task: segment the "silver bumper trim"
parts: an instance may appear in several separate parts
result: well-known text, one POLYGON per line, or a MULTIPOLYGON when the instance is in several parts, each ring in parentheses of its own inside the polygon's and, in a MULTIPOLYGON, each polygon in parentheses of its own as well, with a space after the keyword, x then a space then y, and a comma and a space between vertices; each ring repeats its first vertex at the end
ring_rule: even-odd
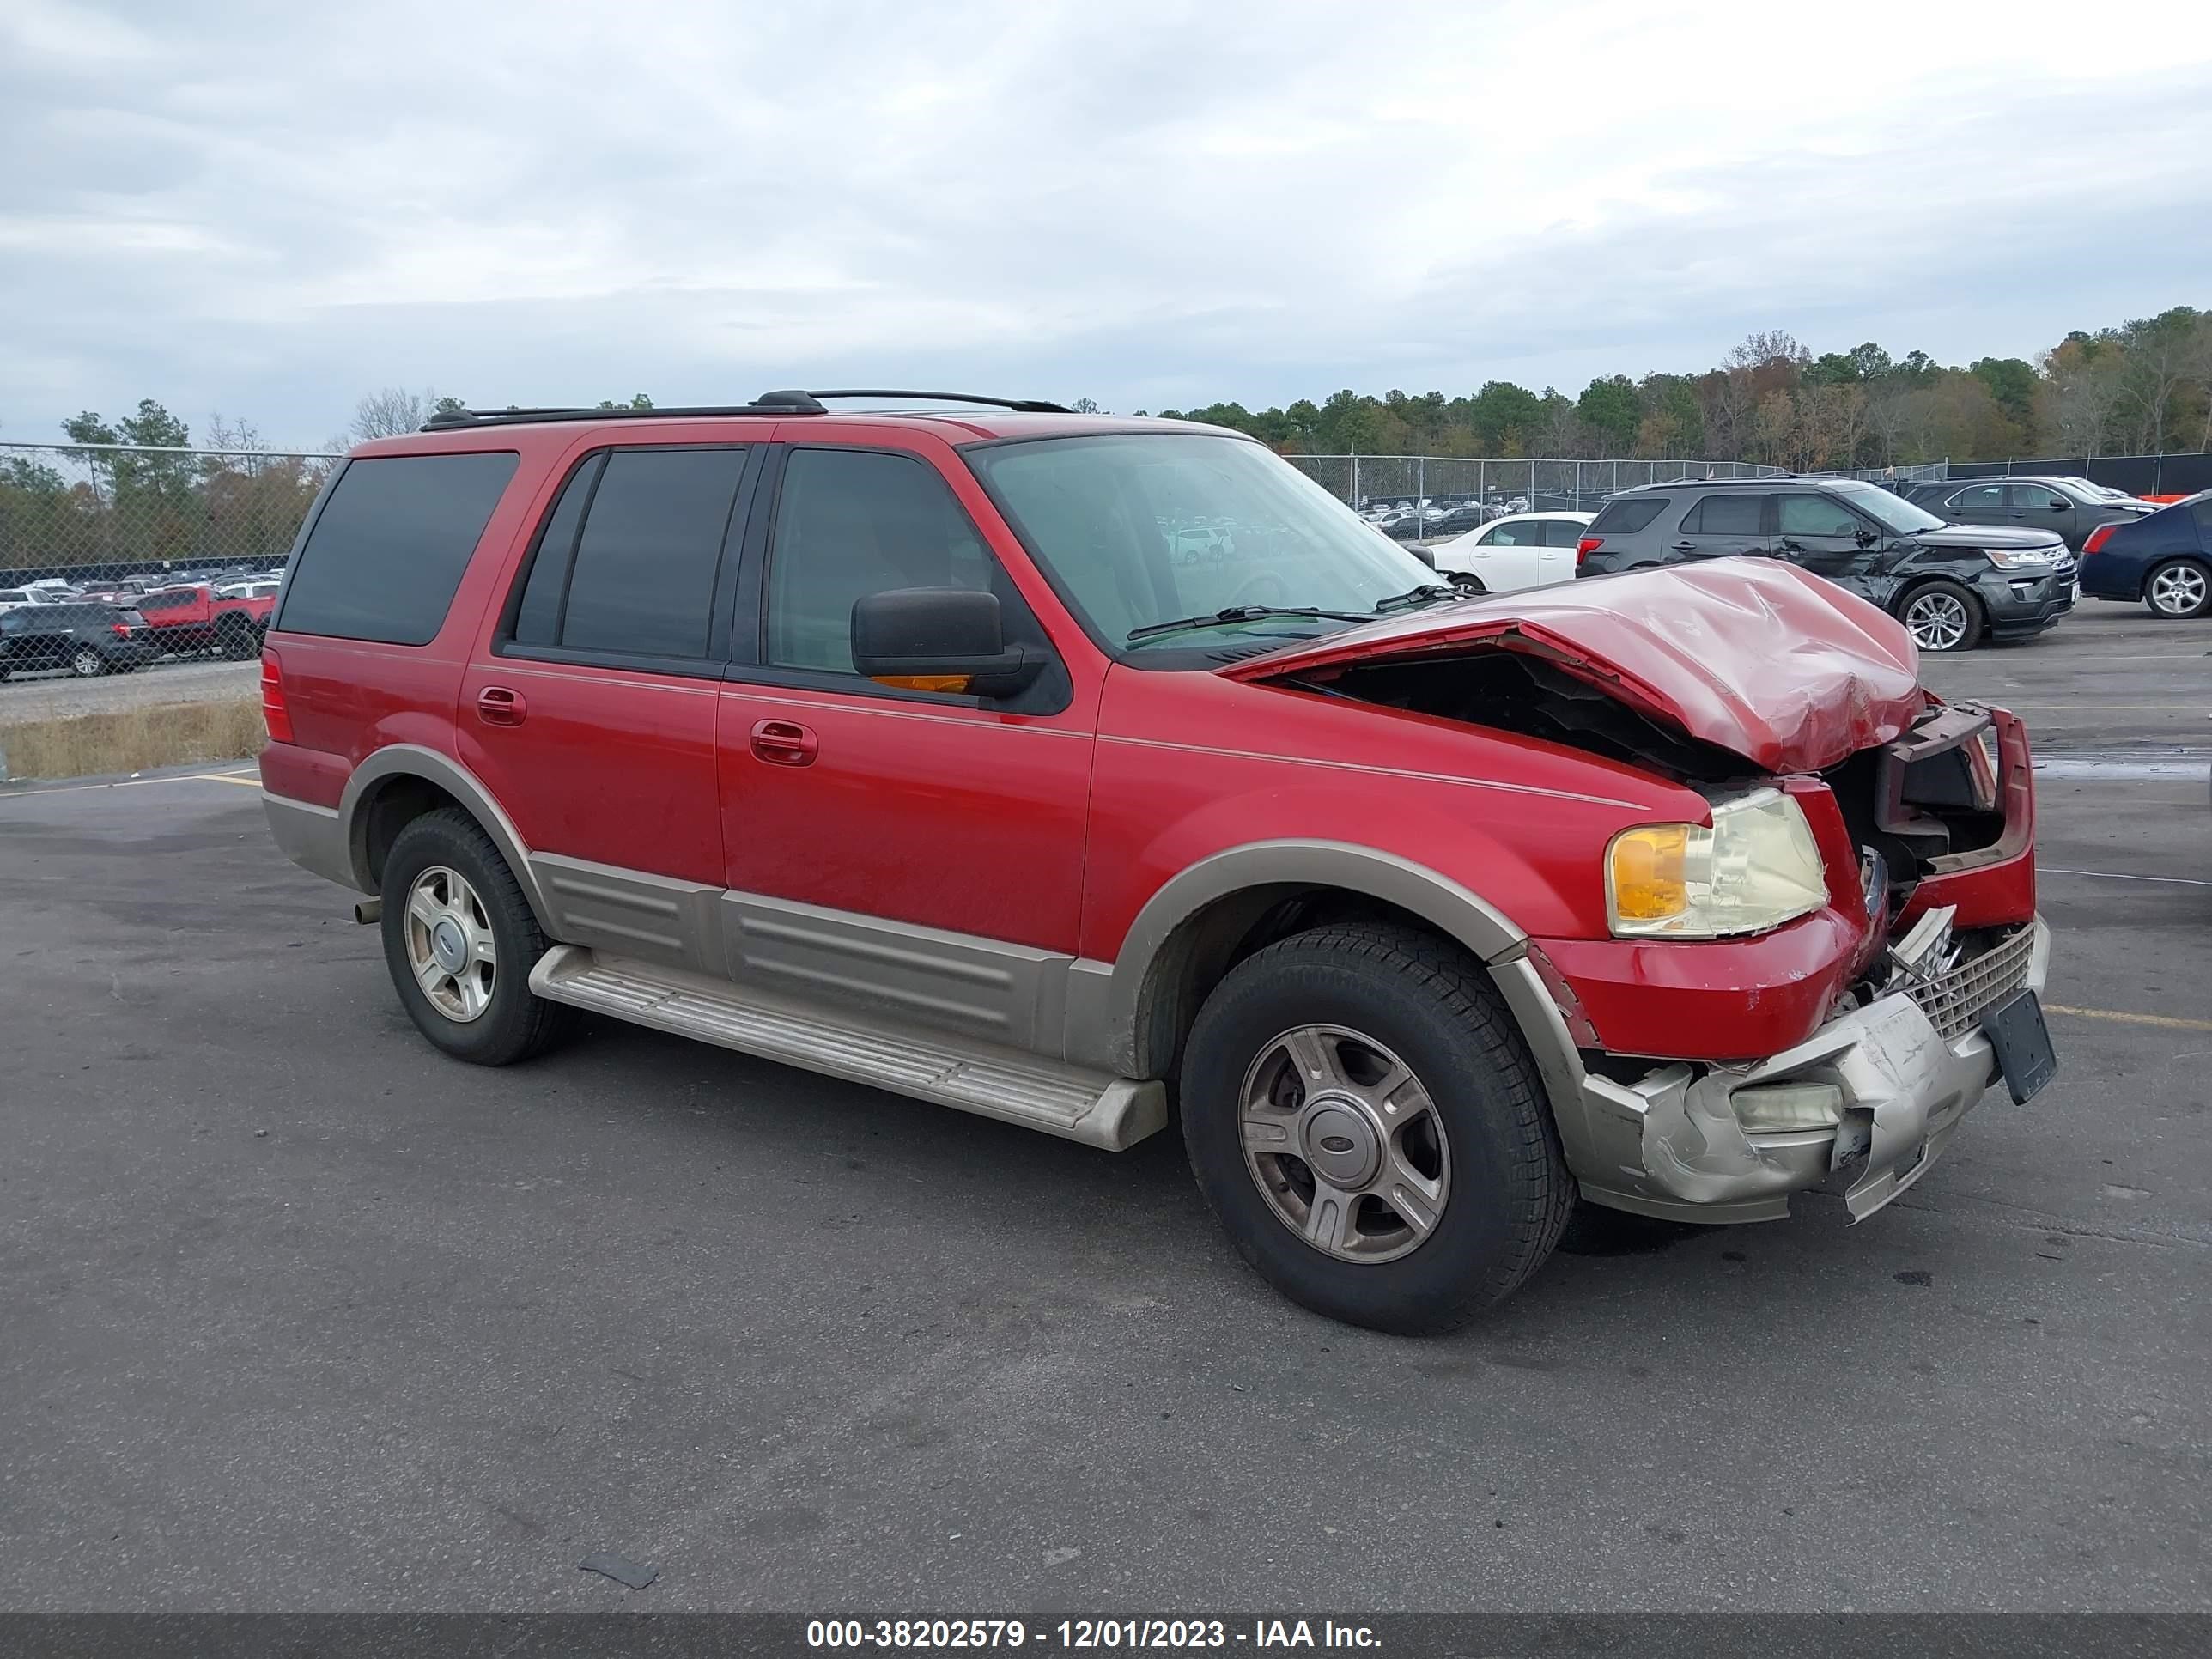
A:
MULTIPOLYGON (((1578 1169, 1585 1195, 1598 1202, 1651 1214, 1701 1221, 1753 1221, 1786 1215, 1789 1195, 1856 1171, 1843 1198, 1853 1222, 1875 1212, 1921 1178, 1998 1073, 1994 1052, 1978 1029, 1945 1041, 1912 997, 1899 990, 1833 1019, 1805 1042, 1758 1063, 1738 1066, 1663 1064, 1629 1085, 1585 1074, 1581 1084, 1584 1121, 1606 1164, 1578 1169), (1729 1097, 1742 1086, 1784 1081, 1832 1083, 1844 1091, 1845 1117, 1839 1129, 1747 1134, 1739 1125, 1729 1097)), ((2048 972, 2049 931, 2039 917, 2022 988, 2040 992, 2048 972)))

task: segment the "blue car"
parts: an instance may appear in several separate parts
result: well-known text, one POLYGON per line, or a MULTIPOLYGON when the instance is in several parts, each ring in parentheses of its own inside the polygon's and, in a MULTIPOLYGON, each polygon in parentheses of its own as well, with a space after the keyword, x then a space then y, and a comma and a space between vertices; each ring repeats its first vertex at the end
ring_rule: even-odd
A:
POLYGON ((2133 521, 2100 526, 2087 538, 2080 560, 2078 580, 2084 596, 2106 600, 2142 600, 2154 616, 2171 620, 2212 617, 2212 490, 2205 490, 2133 521))

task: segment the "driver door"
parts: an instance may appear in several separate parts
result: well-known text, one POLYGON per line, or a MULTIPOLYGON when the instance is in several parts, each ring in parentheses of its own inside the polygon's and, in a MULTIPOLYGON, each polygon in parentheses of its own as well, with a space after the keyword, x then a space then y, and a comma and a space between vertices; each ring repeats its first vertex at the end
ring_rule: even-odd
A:
POLYGON ((1881 540, 1872 526, 1833 496, 1811 492, 1783 494, 1777 498, 1777 551, 1783 559, 1839 583, 1864 597, 1870 597, 1863 578, 1874 563, 1873 550, 1881 540))
POLYGON ((836 445, 780 445, 748 530, 732 663, 720 692, 718 746, 723 836, 739 971, 787 988, 835 992, 887 1004, 893 1013, 971 1026, 1002 973, 976 964, 1076 951, 1099 670, 1087 653, 1060 648, 1007 567, 1024 556, 957 456, 908 447, 912 434, 846 427, 836 445), (1056 659, 1036 684, 1012 700, 890 687, 860 678, 853 666, 850 632, 853 604, 866 593, 929 586, 981 588, 998 595, 1007 640, 1041 646, 1056 659))

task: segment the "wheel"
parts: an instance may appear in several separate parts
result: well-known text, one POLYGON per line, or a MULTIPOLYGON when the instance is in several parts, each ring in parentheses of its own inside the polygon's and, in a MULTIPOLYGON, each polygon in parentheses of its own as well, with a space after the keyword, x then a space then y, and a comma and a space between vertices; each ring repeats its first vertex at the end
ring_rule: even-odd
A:
POLYGON ((1918 648, 1929 653, 1948 653, 1971 649, 1978 642, 1982 631, 1982 609, 1978 599, 1961 585, 1948 580, 1936 580, 1913 591, 1899 615, 1918 648))
POLYGON ((1548 1257, 1575 1202, 1533 1060, 1483 969, 1455 947, 1407 928, 1350 924, 1299 933, 1260 951, 1231 971, 1206 1000, 1188 1041, 1180 1080, 1185 1144, 1199 1185, 1241 1255, 1283 1293, 1312 1310, 1352 1323, 1412 1335, 1451 1330, 1511 1292, 1548 1257))
POLYGON ((107 672, 107 663, 97 650, 87 645, 77 648, 70 661, 70 670, 76 677, 88 678, 99 677, 107 672))
POLYGON ((243 660, 258 655, 261 644, 260 633, 251 621, 240 617, 233 616, 225 618, 219 629, 216 648, 222 658, 232 660, 243 660))
POLYGON ((2144 600, 2151 613, 2164 619, 2193 619, 2212 611, 2212 576, 2206 566, 2194 560, 2181 558, 2164 562, 2150 570, 2144 585, 2144 600))
POLYGON ((1478 576, 1470 572, 1450 572, 1449 579, 1452 585, 1466 592, 1479 595, 1487 593, 1487 589, 1478 576))
POLYGON ((566 1035, 574 1011, 532 994, 527 975, 549 945, 512 872, 489 837, 464 811, 447 808, 417 817, 402 830, 388 854, 383 876, 381 933, 387 964, 404 1006, 422 1033, 444 1051, 476 1064, 502 1066, 537 1054, 566 1035))

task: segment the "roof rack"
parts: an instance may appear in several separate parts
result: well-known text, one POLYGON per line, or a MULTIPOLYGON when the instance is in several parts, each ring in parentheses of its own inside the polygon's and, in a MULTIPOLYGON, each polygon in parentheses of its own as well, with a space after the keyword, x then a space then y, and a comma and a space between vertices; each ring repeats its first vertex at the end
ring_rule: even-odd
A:
POLYGON ((1014 399, 963 393, 902 390, 784 390, 765 392, 749 404, 665 407, 535 407, 489 410, 453 410, 433 416, 422 428, 425 433, 489 425, 525 424, 569 420, 642 419, 693 416, 826 415, 825 399, 893 398, 978 404, 1021 412, 1070 413, 1064 406, 1045 400, 1014 399))

